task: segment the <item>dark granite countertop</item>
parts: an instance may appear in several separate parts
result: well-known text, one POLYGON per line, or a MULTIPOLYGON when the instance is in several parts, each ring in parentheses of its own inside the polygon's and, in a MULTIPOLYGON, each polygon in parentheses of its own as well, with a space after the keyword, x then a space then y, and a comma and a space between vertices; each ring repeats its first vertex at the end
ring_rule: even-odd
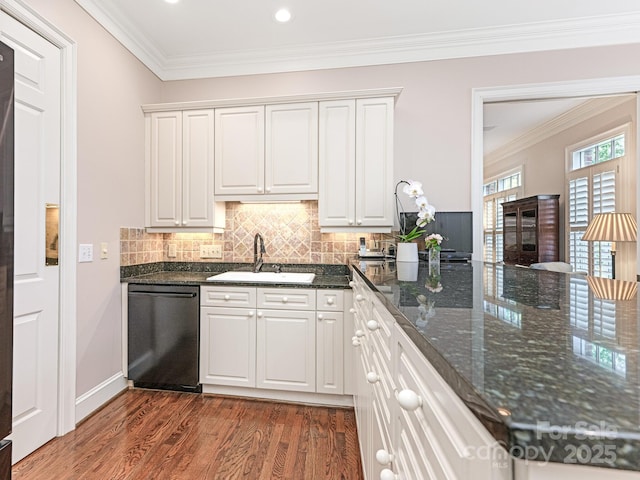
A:
POLYGON ((513 457, 634 470, 640 470, 640 309, 637 295, 631 300, 606 300, 598 298, 591 289, 586 276, 480 263, 442 263, 439 277, 429 276, 428 264, 420 262, 416 281, 400 281, 394 262, 353 262, 354 269, 360 272, 403 329, 473 413, 513 457))
MULTIPOLYGON (((312 272, 316 275, 312 284, 270 283, 228 282, 212 282, 205 280, 210 276, 232 270, 245 271, 251 271, 252 264, 244 263, 232 263, 214 262, 210 263, 198 262, 159 262, 155 263, 121 267, 121 282, 141 284, 206 285, 244 285, 248 286, 302 288, 327 289, 340 289, 349 288, 350 271, 347 265, 316 264, 312 265, 300 264, 279 264, 284 272, 312 272)), ((273 264, 265 264, 262 271, 274 271, 273 264)))

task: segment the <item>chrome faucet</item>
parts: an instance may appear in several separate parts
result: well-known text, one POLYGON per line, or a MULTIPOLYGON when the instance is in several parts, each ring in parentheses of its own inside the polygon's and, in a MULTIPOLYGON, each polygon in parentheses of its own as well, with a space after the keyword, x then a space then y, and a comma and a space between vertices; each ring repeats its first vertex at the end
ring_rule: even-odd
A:
POLYGON ((262 255, 266 252, 263 238, 260 233, 256 233, 254 240, 254 263, 253 272, 258 273, 261 269, 263 264, 263 260, 262 255), (260 244, 259 254, 259 258, 258 255, 258 240, 260 244))

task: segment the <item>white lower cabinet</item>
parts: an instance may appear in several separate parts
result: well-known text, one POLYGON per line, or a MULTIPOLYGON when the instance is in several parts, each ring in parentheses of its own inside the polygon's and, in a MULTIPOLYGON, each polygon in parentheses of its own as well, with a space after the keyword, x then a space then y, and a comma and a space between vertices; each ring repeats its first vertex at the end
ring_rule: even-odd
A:
POLYGON ((315 316, 313 311, 278 310, 259 309, 257 315, 257 387, 280 390, 315 392, 315 316))
POLYGON ((496 463, 495 459, 505 458, 506 452, 473 415, 435 370, 395 321, 390 313, 367 286, 354 274, 354 296, 360 295, 360 300, 353 300, 354 334, 352 341, 353 349, 358 359, 354 362, 357 378, 354 400, 364 473, 367 480, 512 480, 511 462, 496 463))
POLYGON ((256 289, 243 287, 201 287, 200 344, 200 383, 249 387, 256 387, 256 289))
POLYGON ((201 291, 201 322, 200 381, 204 384, 255 388, 296 392, 314 392, 342 395, 344 387, 344 292, 340 290, 324 290, 289 288, 269 288, 218 286, 202 286, 201 291))

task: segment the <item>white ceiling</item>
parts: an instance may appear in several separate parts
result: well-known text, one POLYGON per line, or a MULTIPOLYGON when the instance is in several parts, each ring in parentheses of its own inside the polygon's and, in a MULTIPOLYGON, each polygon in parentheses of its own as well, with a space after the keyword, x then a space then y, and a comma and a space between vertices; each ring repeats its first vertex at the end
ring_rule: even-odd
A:
POLYGON ((640 42, 640 2, 636 0, 539 0, 526 2, 511 0, 453 0, 449 1, 401 0, 181 0, 175 5, 161 0, 75 0, 162 80, 170 80, 382 64, 553 49, 640 42), (293 20, 281 25, 273 19, 274 12, 285 5, 292 11, 293 20))
MULTIPOLYGON (((510 0, 455 0, 451 1, 401 0, 180 0, 174 5, 161 0, 75 0, 162 80, 172 80, 384 64, 599 45, 608 45, 640 42, 640 1, 634 0, 540 0, 526 2, 510 0), (288 24, 280 24, 272 17, 280 7, 287 7, 294 17, 288 24)), ((516 139, 532 129, 575 107, 585 100, 567 99, 543 102, 485 105, 484 151, 489 153, 516 139)))

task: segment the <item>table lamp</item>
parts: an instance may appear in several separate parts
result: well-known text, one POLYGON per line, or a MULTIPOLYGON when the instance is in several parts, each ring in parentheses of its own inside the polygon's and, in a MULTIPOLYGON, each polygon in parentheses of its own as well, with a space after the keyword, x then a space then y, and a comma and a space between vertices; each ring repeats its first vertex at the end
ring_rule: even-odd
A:
POLYGON ((632 215, 628 213, 612 213, 603 213, 594 215, 585 232, 581 239, 587 241, 606 241, 611 242, 612 270, 612 278, 615 278, 615 253, 616 249, 615 242, 637 241, 637 225, 636 221, 632 215))

